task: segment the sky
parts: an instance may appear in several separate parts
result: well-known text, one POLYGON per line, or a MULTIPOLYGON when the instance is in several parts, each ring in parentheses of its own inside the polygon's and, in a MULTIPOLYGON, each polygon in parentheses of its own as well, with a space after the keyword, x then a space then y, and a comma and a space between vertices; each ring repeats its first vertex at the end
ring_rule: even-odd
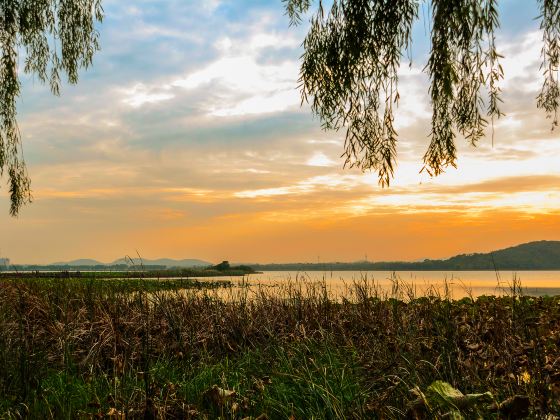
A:
POLYGON ((391 188, 379 188, 376 174, 342 167, 344 132, 326 132, 301 99, 297 88, 301 45, 309 24, 291 28, 280 0, 136 1, 103 0, 105 19, 99 27, 101 46, 90 69, 81 71, 78 85, 63 85, 61 97, 55 97, 34 76, 22 74, 22 90, 18 103, 18 119, 35 201, 11 219, 5 176, 0 183, 0 254, 15 263, 46 263, 90 257, 106 263, 137 252, 145 258, 198 258, 214 262, 295 262, 411 260, 448 257, 459 253, 484 252, 534 240, 560 240, 560 131, 551 132, 551 123, 535 103, 542 77, 540 66, 541 34, 538 27, 536 1, 501 0, 501 28, 497 40, 506 77, 502 83, 505 117, 495 122, 493 146, 490 133, 475 149, 459 138, 458 166, 435 178, 419 172, 428 143, 431 116, 427 76, 423 70, 429 49, 428 26, 420 21, 415 28, 411 62, 404 60, 400 76, 401 101, 395 118, 399 136, 397 169, 391 188))

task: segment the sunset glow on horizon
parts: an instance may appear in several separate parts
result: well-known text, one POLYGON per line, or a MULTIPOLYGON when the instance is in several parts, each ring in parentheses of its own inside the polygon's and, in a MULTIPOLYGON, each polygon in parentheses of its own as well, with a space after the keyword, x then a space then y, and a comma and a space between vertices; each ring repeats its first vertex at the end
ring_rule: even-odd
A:
POLYGON ((36 80, 25 75, 18 105, 18 117, 34 198, 17 219, 8 217, 9 200, 3 177, 0 192, 0 257, 9 257, 13 263, 49 263, 89 257, 106 263, 137 252, 145 258, 197 258, 214 262, 225 260, 247 263, 341 261, 383 261, 449 257, 459 253, 484 252, 535 240, 560 240, 560 130, 551 131, 551 122, 535 103, 541 85, 540 38, 535 4, 519 0, 501 1, 502 29, 497 40, 505 75, 502 85, 505 114, 475 149, 459 138, 458 165, 435 179, 422 172, 422 157, 428 145, 431 114, 427 76, 423 71, 430 43, 421 22, 416 30, 411 66, 404 58, 399 88, 401 99, 395 121, 399 133, 398 164, 391 188, 379 188, 376 174, 343 168, 344 132, 325 132, 297 91, 300 49, 308 25, 290 28, 280 0, 269 2, 215 0, 207 2, 145 0, 135 3, 104 0, 106 19, 100 27, 101 49, 76 86, 63 86, 61 97, 54 97, 36 80))

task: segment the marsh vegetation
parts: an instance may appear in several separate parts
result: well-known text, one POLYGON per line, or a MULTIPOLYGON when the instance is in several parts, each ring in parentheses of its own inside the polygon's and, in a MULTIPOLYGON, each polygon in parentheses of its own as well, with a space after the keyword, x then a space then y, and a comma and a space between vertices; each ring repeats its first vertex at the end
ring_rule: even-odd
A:
POLYGON ((530 297, 521 295, 518 283, 512 283, 509 296, 450 299, 444 291, 433 296, 415 297, 411 289, 396 279, 391 294, 381 293, 371 281, 357 281, 349 287, 347 298, 331 300, 324 283, 289 282, 281 294, 262 289, 227 288, 228 300, 218 297, 217 285, 200 283, 183 287, 174 280, 159 280, 168 286, 154 287, 150 280, 48 279, 0 279, 0 418, 244 418, 425 418, 449 413, 466 417, 503 418, 528 415, 533 417, 560 412, 560 297, 530 297), (448 389, 462 392, 446 398, 448 389))

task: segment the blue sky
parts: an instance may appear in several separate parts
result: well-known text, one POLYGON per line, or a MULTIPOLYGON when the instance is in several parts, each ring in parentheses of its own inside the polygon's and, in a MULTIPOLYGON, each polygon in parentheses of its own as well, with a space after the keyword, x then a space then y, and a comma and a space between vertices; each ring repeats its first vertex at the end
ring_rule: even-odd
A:
POLYGON ((319 251, 325 260, 356 260, 366 253, 375 259, 436 257, 492 248, 533 239, 557 238, 560 174, 558 132, 550 133, 550 124, 534 102, 539 86, 539 40, 536 1, 501 0, 502 27, 497 46, 504 55, 506 78, 503 83, 506 117, 496 124, 494 148, 486 138, 476 150, 460 141, 459 168, 434 179, 418 174, 428 142, 430 110, 427 76, 422 72, 430 46, 424 21, 415 25, 412 68, 404 61, 400 84, 402 101, 396 118, 399 131, 399 165, 392 188, 380 190, 374 174, 342 169, 343 133, 324 132, 305 104, 301 106, 297 89, 298 61, 308 23, 290 28, 281 1, 104 1, 105 19, 99 27, 102 48, 90 69, 81 71, 78 86, 63 86, 61 97, 53 97, 47 88, 29 76, 23 76, 23 87, 18 106, 20 127, 35 200, 17 219, 8 219, 6 188, 0 189, 0 206, 6 210, 0 221, 0 251, 18 262, 41 262, 86 257, 109 261, 140 249, 145 257, 172 257, 248 261, 313 261, 319 251), (505 218, 509 223, 490 240, 480 229, 505 218), (413 246, 432 233, 434 238, 426 247, 413 246))

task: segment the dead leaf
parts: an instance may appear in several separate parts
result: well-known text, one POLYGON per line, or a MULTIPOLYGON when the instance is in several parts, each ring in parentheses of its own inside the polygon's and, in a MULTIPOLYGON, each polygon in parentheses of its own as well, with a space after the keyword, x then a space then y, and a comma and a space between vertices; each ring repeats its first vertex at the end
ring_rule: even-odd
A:
POLYGON ((106 414, 107 417, 111 419, 125 420, 125 416, 124 413, 120 411, 113 407, 111 407, 106 414))
POLYGON ((235 391, 228 390, 221 388, 216 385, 214 385, 206 391, 205 391, 203 395, 203 399, 216 407, 220 407, 237 395, 235 391))
POLYGON ((481 345, 476 343, 474 344, 470 344, 466 346, 467 348, 468 349, 473 352, 478 351, 481 347, 481 345))

